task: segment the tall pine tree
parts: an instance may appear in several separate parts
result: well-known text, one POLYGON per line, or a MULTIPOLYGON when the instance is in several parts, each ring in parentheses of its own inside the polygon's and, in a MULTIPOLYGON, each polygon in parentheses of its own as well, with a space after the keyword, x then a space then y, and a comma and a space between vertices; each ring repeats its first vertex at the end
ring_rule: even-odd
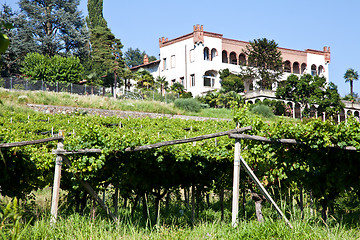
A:
POLYGON ((121 49, 123 46, 120 40, 116 38, 109 28, 107 27, 107 23, 103 16, 103 0, 88 0, 88 11, 87 24, 90 32, 91 52, 90 64, 88 64, 88 68, 90 68, 94 75, 98 76, 98 80, 94 83, 99 83, 105 86, 114 85, 116 88, 117 79, 122 73, 124 66, 124 62, 121 49))
POLYGON ((57 54, 74 55, 78 56, 81 58, 87 55, 88 35, 85 27, 85 22, 79 10, 78 12, 79 0, 20 0, 19 3, 21 11, 25 14, 32 28, 32 32, 36 42, 38 43, 39 52, 45 55, 53 56, 57 54))
POLYGON ((1 64, 2 68, 1 75, 7 77, 5 76, 15 75, 20 73, 20 64, 23 60, 27 53, 32 52, 36 52, 38 49, 35 41, 32 34, 32 29, 26 18, 25 14, 19 14, 14 12, 9 6, 5 4, 0 10, 0 21, 3 22, 10 23, 14 27, 6 30, 6 34, 10 40, 10 44, 7 50, 1 57, 1 64))

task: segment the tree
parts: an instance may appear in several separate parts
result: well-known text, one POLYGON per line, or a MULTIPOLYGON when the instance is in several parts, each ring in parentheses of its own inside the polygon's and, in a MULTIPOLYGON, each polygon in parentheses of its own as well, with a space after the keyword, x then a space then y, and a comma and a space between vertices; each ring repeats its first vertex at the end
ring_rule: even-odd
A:
POLYGON ((92 72, 96 72, 96 76, 101 76, 102 78, 101 84, 105 86, 111 86, 109 85, 117 86, 117 78, 122 75, 124 67, 124 63, 121 49, 123 46, 120 40, 116 38, 109 28, 107 27, 107 23, 103 16, 103 0, 88 0, 88 13, 87 22, 90 32, 91 52, 90 63, 88 67, 92 72))
POLYGON ((40 53, 28 53, 23 62, 23 67, 21 70, 22 73, 29 77, 33 80, 42 80, 50 82, 59 82, 78 83, 82 78, 83 71, 84 69, 80 62, 80 59, 77 57, 62 57, 58 55, 51 57, 39 54, 40 53))
POLYGON ((2 5, 2 9, 0 11, 0 22, 5 22, 14 27, 9 28, 5 27, 3 31, 9 39, 9 44, 7 49, 1 57, 1 63, 2 67, 1 76, 9 76, 13 74, 18 74, 20 71, 20 64, 23 60, 26 54, 30 52, 36 52, 37 50, 36 44, 34 40, 32 35, 32 31, 28 22, 24 14, 15 14, 10 7, 6 5, 2 5))
POLYGON ((253 73, 262 89, 271 89, 274 82, 278 81, 282 74, 282 63, 281 52, 277 48, 277 43, 273 40, 269 40, 265 38, 260 39, 256 39, 249 42, 244 51, 244 53, 248 56, 249 68, 253 73), (254 69, 250 67, 256 67, 254 69))
POLYGON ((276 89, 276 97, 281 99, 290 100, 296 103, 301 103, 301 111, 303 115, 308 116, 311 107, 318 104, 318 112, 325 112, 330 115, 333 115, 341 110, 344 106, 338 93, 336 85, 332 83, 328 84, 325 78, 317 76, 312 76, 309 74, 302 75, 300 78, 293 74, 288 77, 286 81, 281 82, 280 86, 276 89))
POLYGON ((29 22, 34 38, 38 45, 39 52, 51 56, 58 54, 75 55, 82 58, 88 54, 88 35, 85 27, 85 22, 78 10, 79 0, 69 0, 65 1, 53 0, 20 0, 19 3, 21 11, 25 14, 29 22))
POLYGON ((152 87, 153 86, 155 82, 154 81, 154 77, 148 71, 141 68, 141 69, 138 70, 135 75, 135 79, 137 82, 137 88, 144 88, 148 89, 152 87))
POLYGON ((359 76, 357 70, 356 72, 353 68, 349 68, 349 70, 348 68, 345 74, 344 73, 345 82, 350 82, 350 95, 353 96, 353 82, 354 80, 358 80, 359 76))
POLYGON ((166 77, 164 76, 158 76, 156 79, 156 84, 160 87, 160 91, 162 95, 165 89, 166 90, 168 88, 168 84, 169 84, 167 80, 166 82, 166 77))
POLYGON ((244 91, 244 83, 242 77, 237 75, 231 74, 230 75, 224 78, 221 82, 221 86, 223 91, 226 92, 235 91, 233 92, 239 93, 244 91))
POLYGON ((184 93, 185 92, 184 87, 181 83, 177 82, 175 82, 171 87, 171 91, 173 91, 175 93, 180 95, 184 93))
MULTIPOLYGON (((142 63, 143 65, 144 56, 147 55, 145 51, 141 52, 138 48, 134 49, 130 48, 125 52, 124 57, 125 63, 129 68, 141 65, 142 63)), ((148 58, 149 62, 155 61, 157 57, 153 56, 149 56, 148 58)))

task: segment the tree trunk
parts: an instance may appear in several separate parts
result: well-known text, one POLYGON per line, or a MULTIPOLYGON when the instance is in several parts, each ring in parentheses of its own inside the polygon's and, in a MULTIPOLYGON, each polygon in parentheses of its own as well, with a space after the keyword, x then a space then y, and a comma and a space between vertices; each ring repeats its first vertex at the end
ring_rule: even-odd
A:
POLYGON ((135 210, 139 201, 140 196, 138 195, 137 195, 134 201, 134 203, 131 213, 131 217, 135 216, 134 215, 135 210))
POLYGON ((299 208, 300 208, 301 212, 301 219, 304 219, 303 203, 303 191, 302 187, 299 188, 300 194, 299 192, 300 196, 299 197, 301 198, 296 197, 295 199, 297 203, 299 208))
POLYGON ((327 201, 326 199, 322 199, 321 201, 320 199, 320 203, 322 207, 322 209, 321 213, 323 221, 326 222, 327 220, 327 201))
POLYGON ((207 207, 210 208, 210 193, 207 193, 206 196, 207 207))
POLYGON ((185 202, 187 206, 188 208, 189 206, 189 190, 186 188, 184 188, 184 196, 185 202))
POLYGON ((119 192, 119 188, 117 185, 115 188, 115 192, 113 198, 114 214, 117 215, 118 213, 118 200, 119 192))
POLYGON ((147 211, 147 207, 148 209, 145 195, 144 194, 143 199, 142 203, 143 201, 143 206, 142 211, 144 219, 147 220, 149 216, 148 217, 147 211))
POLYGON ((221 213, 221 221, 225 220, 224 219, 224 190, 223 187, 220 191, 219 196, 220 203, 221 213))
POLYGON ((245 216, 246 212, 245 213, 246 198, 246 193, 245 188, 243 188, 242 193, 242 197, 243 199, 242 204, 243 216, 245 216))
POLYGON ((192 196, 192 225, 194 225, 195 215, 195 184, 192 184, 192 188, 191 192, 192 196))
POLYGON ((171 197, 171 192, 168 192, 166 196, 166 204, 165 207, 167 211, 169 208, 171 197))
POLYGON ((160 216, 160 202, 161 198, 157 196, 155 199, 155 220, 154 222, 157 226, 158 224, 158 223, 160 216))
POLYGON ((82 198, 81 197, 80 210, 80 215, 82 215, 85 209, 87 202, 87 194, 86 192, 82 193, 84 194, 82 198))
POLYGON ((257 219, 259 222, 263 222, 264 221, 262 213, 262 202, 266 200, 265 199, 264 196, 261 195, 254 192, 251 193, 252 199, 253 199, 255 203, 255 207, 257 219))
POLYGON ((92 202, 91 213, 91 219, 94 220, 95 220, 96 214, 96 201, 94 198, 92 202))

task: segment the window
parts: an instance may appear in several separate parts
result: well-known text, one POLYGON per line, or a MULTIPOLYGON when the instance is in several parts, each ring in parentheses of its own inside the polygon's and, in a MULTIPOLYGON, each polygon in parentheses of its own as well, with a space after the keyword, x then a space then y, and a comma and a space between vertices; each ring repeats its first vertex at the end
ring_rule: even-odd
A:
POLYGON ((317 75, 317 68, 315 64, 314 63, 311 67, 311 75, 313 76, 317 75))
POLYGON ((195 58, 194 49, 191 49, 190 52, 190 62, 194 62, 195 60, 195 58))
POLYGON ((171 58, 171 68, 175 68, 175 55, 172 55, 171 58))
POLYGON ((167 63, 166 58, 163 58, 163 70, 167 70, 167 63))
POLYGON ((241 53, 239 56, 239 65, 245 66, 246 64, 246 59, 245 54, 241 53))
POLYGON ((299 74, 300 72, 300 66, 298 62, 295 62, 293 65, 293 73, 295 74, 299 74))
POLYGON ((209 71, 207 71, 203 77, 204 79, 204 86, 209 87, 214 87, 215 81, 215 77, 214 73, 213 73, 209 71))
POLYGON ((195 74, 191 74, 190 76, 191 80, 191 85, 192 87, 195 86, 195 74))
POLYGON ((211 51, 211 61, 215 59, 214 58, 217 56, 217 51, 214 47, 211 51))
POLYGON ((204 50, 204 60, 209 61, 209 48, 205 47, 204 50))
POLYGON ((224 49, 224 51, 222 51, 222 63, 228 63, 228 58, 227 53, 224 49))
POLYGON ((180 77, 180 82, 184 87, 184 77, 180 77))
POLYGON ((236 53, 235 52, 231 52, 230 55, 230 62, 231 64, 235 64, 236 65, 237 64, 237 60, 236 53))
POLYGON ((284 62, 284 72, 291 73, 291 65, 290 60, 289 62, 288 60, 284 62))

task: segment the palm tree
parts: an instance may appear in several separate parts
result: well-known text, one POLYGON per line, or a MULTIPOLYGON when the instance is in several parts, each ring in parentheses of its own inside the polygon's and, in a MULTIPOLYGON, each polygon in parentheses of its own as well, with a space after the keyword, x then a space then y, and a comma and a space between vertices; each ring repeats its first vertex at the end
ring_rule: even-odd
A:
POLYGON ((156 78, 156 82, 159 87, 160 87, 160 91, 163 96, 163 93, 164 95, 163 90, 166 90, 168 87, 168 82, 166 81, 166 77, 164 76, 159 76, 156 78))
POLYGON ((352 97, 353 95, 353 82, 354 80, 358 80, 359 76, 357 70, 356 72, 353 68, 349 68, 344 75, 345 80, 346 78, 345 82, 350 82, 350 93, 352 97))

